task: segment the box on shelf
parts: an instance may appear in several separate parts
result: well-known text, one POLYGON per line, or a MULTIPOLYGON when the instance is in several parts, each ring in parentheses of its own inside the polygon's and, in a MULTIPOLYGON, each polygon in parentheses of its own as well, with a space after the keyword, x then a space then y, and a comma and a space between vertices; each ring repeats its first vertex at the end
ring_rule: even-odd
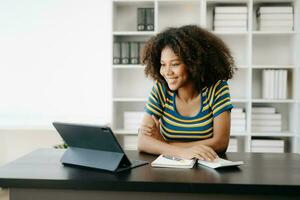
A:
POLYGON ((263 70, 262 79, 263 90, 262 91, 262 97, 265 99, 287 99, 287 80, 288 82, 287 70, 271 70, 267 69, 269 70, 263 70))
POLYGON ((227 150, 227 152, 238 152, 238 139, 236 138, 230 138, 229 143, 227 150))
POLYGON ((231 132, 245 132, 246 130, 246 114, 243 110, 242 108, 233 108, 231 111, 231 132))
POLYGON ((251 120, 252 127, 252 131, 255 132, 278 132, 282 131, 282 116, 280 113, 276 113, 276 108, 274 107, 253 107, 252 110, 252 122, 251 120))
POLYGON ((216 6, 214 10, 214 17, 213 15, 214 20, 213 23, 214 31, 235 32, 247 31, 247 6, 216 6))
POLYGON ((124 112, 124 129, 126 130, 130 130, 137 131, 140 126, 140 124, 143 118, 144 114, 144 112, 131 112, 127 111, 129 112, 124 112))
POLYGON ((137 148, 138 136, 130 136, 126 135, 128 136, 124 136, 124 149, 127 150, 137 150, 137 148))
POLYGON ((281 6, 278 4, 273 4, 275 5, 263 6, 258 7, 257 12, 257 18, 258 30, 265 31, 292 31, 293 29, 294 22, 293 11, 293 7, 288 5, 289 6, 281 6))
POLYGON ((153 31, 154 29, 154 8, 137 8, 137 31, 153 31))
POLYGON ((284 140, 265 139, 253 139, 251 142, 251 151, 254 152, 262 152, 279 153, 283 153, 284 151, 284 140))

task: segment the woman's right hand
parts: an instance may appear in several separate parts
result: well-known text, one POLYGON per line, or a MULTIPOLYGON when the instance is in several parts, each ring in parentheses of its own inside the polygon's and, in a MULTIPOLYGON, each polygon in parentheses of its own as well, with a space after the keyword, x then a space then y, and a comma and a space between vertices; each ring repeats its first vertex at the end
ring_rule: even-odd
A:
POLYGON ((219 157, 218 156, 216 152, 210 147, 205 145, 197 145, 190 147, 186 148, 182 148, 179 154, 180 154, 179 156, 186 159, 191 159, 195 158, 200 160, 211 161, 212 161, 219 157))

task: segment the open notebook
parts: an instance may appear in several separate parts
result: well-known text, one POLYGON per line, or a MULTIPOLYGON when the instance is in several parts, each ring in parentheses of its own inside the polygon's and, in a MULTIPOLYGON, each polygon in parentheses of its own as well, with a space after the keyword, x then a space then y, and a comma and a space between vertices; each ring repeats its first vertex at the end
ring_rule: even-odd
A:
POLYGON ((165 155, 161 155, 151 163, 152 168, 153 167, 157 167, 172 168, 193 168, 194 165, 196 161, 195 159, 185 159, 177 157, 165 155))
POLYGON ((211 161, 206 161, 198 160, 198 165, 202 165, 212 168, 216 169, 215 168, 227 167, 232 166, 238 166, 244 164, 244 162, 242 161, 231 161, 220 158, 215 159, 217 160, 211 161))

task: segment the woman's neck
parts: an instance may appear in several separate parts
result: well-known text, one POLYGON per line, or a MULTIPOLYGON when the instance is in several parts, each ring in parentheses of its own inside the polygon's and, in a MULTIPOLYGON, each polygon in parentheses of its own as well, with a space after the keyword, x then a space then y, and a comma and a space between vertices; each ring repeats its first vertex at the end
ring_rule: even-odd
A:
POLYGON ((191 83, 189 83, 181 87, 177 90, 177 97, 184 102, 188 103, 189 102, 193 100, 198 97, 199 93, 195 88, 193 84, 191 83))

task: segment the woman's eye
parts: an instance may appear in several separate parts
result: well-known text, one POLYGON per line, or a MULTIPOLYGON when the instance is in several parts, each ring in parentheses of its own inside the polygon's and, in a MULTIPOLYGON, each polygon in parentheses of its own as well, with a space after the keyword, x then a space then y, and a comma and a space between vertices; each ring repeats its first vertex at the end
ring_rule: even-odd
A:
POLYGON ((178 66, 179 64, 180 63, 176 63, 172 64, 172 66, 178 66))

